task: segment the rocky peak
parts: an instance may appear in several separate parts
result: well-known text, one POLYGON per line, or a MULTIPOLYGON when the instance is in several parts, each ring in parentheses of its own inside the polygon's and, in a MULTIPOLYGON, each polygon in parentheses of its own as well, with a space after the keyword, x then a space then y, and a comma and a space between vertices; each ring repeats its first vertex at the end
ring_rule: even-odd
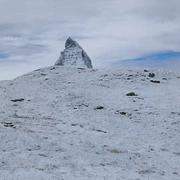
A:
POLYGON ((63 50, 60 54, 60 55, 59 59, 56 61, 55 65, 66 66, 73 66, 87 68, 93 68, 91 62, 91 60, 87 54, 84 50, 75 40, 70 37, 66 40, 64 52, 63 50))
POLYGON ((77 42, 73 39, 70 37, 66 40, 65 47, 66 49, 72 47, 78 46, 77 42))

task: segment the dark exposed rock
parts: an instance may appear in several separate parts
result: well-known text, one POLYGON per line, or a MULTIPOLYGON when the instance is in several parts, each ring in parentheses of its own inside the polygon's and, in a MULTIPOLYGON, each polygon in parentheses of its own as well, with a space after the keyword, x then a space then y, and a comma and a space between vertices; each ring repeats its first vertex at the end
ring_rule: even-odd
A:
POLYGON ((77 126, 77 124, 71 124, 71 126, 77 126))
POLYGON ((80 70, 85 70, 85 68, 77 68, 80 70))
POLYGON ((124 112, 120 112, 121 115, 126 115, 128 113, 124 112))
POLYGON ((138 95, 133 92, 129 92, 131 93, 127 93, 126 96, 136 96, 138 95))
POLYGON ((108 133, 106 131, 100 130, 96 130, 95 131, 104 133, 108 133))
POLYGON ((16 128, 15 125, 10 122, 10 123, 5 122, 1 123, 6 127, 9 127, 16 128))
POLYGON ((102 106, 98 106, 93 109, 95 110, 101 110, 105 108, 102 106))
POLYGON ((20 102, 25 100, 22 98, 18 99, 13 99, 10 101, 14 102, 18 102, 19 101, 20 102))
POLYGON ((77 46, 77 42, 73 40, 73 39, 69 37, 66 41, 65 46, 66 50, 68 48, 77 46))
POLYGON ((155 83, 160 83, 160 81, 156 80, 150 80, 150 82, 155 83))
POLYGON ((153 73, 149 73, 149 77, 155 77, 155 74, 153 73))
POLYGON ((43 73, 40 75, 44 76, 48 75, 43 73))

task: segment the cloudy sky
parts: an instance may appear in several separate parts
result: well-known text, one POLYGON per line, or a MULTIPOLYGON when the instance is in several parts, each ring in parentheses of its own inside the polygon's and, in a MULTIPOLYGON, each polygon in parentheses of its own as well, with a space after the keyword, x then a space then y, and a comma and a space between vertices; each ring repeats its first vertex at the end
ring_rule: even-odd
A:
POLYGON ((35 69, 47 66, 53 65, 58 58, 60 53, 64 48, 65 41, 69 36, 74 38, 85 50, 92 60, 94 68, 105 68, 121 66, 124 64, 134 66, 138 64, 140 58, 146 67, 150 64, 153 67, 170 67, 174 69, 180 68, 180 14, 180 0, 93 0, 89 1, 85 0, 0 0, 0 79, 10 79, 35 69), (165 57, 166 62, 162 62, 162 57, 165 57), (153 59, 153 63, 149 60, 153 59), (161 60, 159 63, 159 57, 161 60))

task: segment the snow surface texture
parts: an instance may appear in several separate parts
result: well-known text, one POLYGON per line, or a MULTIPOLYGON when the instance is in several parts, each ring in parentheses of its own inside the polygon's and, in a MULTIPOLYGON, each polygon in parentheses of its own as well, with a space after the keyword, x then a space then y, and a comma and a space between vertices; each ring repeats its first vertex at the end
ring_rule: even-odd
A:
POLYGON ((91 61, 87 54, 83 49, 76 41, 69 37, 66 42, 65 45, 65 50, 61 52, 59 59, 56 61, 55 65, 64 66, 73 66, 85 68, 93 68, 91 62, 91 61))
POLYGON ((179 91, 180 83, 180 73, 167 72, 155 70, 146 72, 142 69, 124 69, 102 70, 64 67, 56 66, 37 70, 10 81, 0 81, 0 137, 1 141, 0 148, 0 180, 95 180, 180 180, 180 95, 179 91), (129 92, 134 92, 135 96, 125 96, 129 92), (149 78, 149 72, 154 73, 155 77, 149 78))

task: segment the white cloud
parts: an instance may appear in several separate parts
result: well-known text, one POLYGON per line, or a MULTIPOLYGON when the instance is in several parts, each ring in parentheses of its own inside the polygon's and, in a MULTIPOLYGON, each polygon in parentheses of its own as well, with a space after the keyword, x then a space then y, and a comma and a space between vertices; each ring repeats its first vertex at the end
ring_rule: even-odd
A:
MULTIPOLYGON (((11 56, 2 61, 7 61, 7 69, 9 66, 8 61, 13 61, 18 63, 20 56, 22 61, 31 60, 31 64, 24 68, 28 71, 35 67, 38 68, 54 64, 64 46, 65 39, 70 36, 75 38, 79 43, 87 52, 92 59, 95 68, 107 67, 112 62, 116 60, 137 58, 137 57, 161 51, 180 51, 179 41, 180 21, 180 11, 179 13, 180 4, 179 0, 128 0, 93 0, 89 1, 77 0, 30 0, 0 0, 0 52, 10 53, 11 56), (27 49, 20 49, 27 46, 28 44, 41 46, 43 48, 32 48, 30 54, 27 49), (44 62, 41 64, 36 62, 44 62), (39 60, 40 57, 44 59, 39 60)), ((14 68, 13 73, 17 75, 16 71, 22 72, 14 68)), ((0 66, 1 75, 4 67, 0 66)), ((7 75, 6 78, 11 77, 7 75)), ((1 65, 2 59, 0 60, 1 65)))

